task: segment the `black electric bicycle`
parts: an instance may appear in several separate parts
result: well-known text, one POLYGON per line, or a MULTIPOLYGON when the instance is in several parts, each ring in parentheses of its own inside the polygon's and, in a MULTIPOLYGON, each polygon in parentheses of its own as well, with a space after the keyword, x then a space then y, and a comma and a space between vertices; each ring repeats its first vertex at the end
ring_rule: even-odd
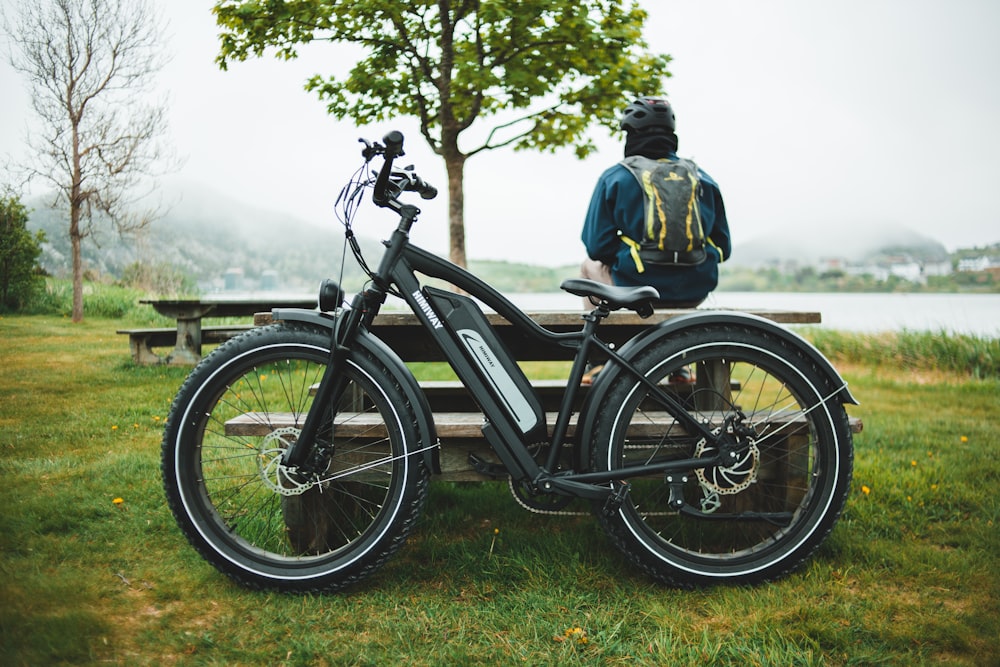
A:
POLYGON ((404 543, 425 504, 430 476, 439 470, 439 441, 426 395, 399 357, 369 330, 388 294, 404 300, 482 410, 482 433, 497 461, 471 460, 484 474, 507 476, 520 503, 538 511, 556 511, 574 498, 586 499, 612 541, 636 566, 660 582, 680 586, 759 582, 776 579, 802 563, 830 533, 848 495, 853 461, 852 437, 844 404, 857 403, 832 365, 801 337, 763 318, 733 312, 699 311, 652 326, 619 347, 601 340, 598 327, 613 310, 631 309, 647 317, 657 296, 655 289, 612 287, 584 280, 566 280, 562 289, 596 303, 575 332, 555 332, 538 325, 497 291, 464 270, 408 243, 420 209, 399 199, 407 191, 431 199, 437 192, 410 168, 394 169, 394 158, 403 154, 403 135, 392 131, 380 142, 364 142, 363 165, 338 199, 351 247, 371 280, 346 304, 343 290, 332 279, 321 286, 318 311, 276 309, 273 324, 252 330, 219 346, 192 371, 173 402, 162 443, 162 470, 167 500, 185 536, 206 560, 244 586, 292 591, 334 591, 367 577, 404 543), (568 349, 575 356, 559 411, 550 425, 538 395, 475 301, 474 296, 535 342, 568 349), (377 204, 400 216, 376 271, 366 265, 350 224, 367 189, 377 204), (576 415, 573 410, 588 359, 606 360, 576 415), (446 281, 466 294, 420 284, 418 274, 446 281), (694 370, 696 382, 680 388, 673 380, 682 369, 694 370), (378 156, 384 161, 376 174, 371 162, 378 156))

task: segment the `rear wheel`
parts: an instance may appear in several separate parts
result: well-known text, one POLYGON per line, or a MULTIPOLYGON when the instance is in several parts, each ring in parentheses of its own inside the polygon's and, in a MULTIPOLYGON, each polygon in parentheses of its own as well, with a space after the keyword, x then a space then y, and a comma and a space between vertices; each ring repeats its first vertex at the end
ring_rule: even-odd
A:
MULTIPOLYGON (((718 583, 752 583, 778 578, 803 562, 829 534, 846 501, 852 470, 852 441, 846 413, 828 380, 806 354, 788 342, 754 328, 716 325, 684 332, 650 346, 634 363, 650 379, 668 389, 683 402, 687 411, 712 429, 730 429, 741 446, 729 464, 686 473, 633 478, 626 500, 618 510, 600 516, 611 539, 634 563, 659 581, 684 586, 718 583)), ((689 434, 672 421, 646 387, 624 374, 614 381, 599 409, 595 430, 594 470, 611 471, 632 465, 714 455, 714 444, 689 434)))
POLYGON ((418 516, 426 497, 429 474, 418 453, 419 438, 412 409, 394 376, 379 361, 362 350, 350 353, 345 371, 349 384, 339 404, 326 414, 317 437, 316 474, 306 475, 283 467, 282 454, 298 436, 330 358, 330 334, 325 329, 300 324, 285 324, 254 330, 221 346, 200 364, 182 386, 170 411, 162 449, 162 468, 167 499, 179 525, 193 546, 214 566, 243 585, 284 590, 334 591, 368 575, 403 544, 418 516))

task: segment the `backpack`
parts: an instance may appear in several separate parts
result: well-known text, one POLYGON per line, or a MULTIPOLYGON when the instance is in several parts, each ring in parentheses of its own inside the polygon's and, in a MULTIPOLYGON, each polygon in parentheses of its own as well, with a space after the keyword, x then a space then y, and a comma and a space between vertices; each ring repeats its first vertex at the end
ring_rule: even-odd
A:
POLYGON ((655 160, 641 156, 630 156, 621 162, 636 178, 644 194, 644 228, 642 238, 637 241, 621 234, 620 239, 629 246, 639 274, 644 273, 646 265, 665 266, 692 266, 700 264, 706 259, 705 236, 702 226, 699 202, 701 183, 697 165, 688 159, 655 160))

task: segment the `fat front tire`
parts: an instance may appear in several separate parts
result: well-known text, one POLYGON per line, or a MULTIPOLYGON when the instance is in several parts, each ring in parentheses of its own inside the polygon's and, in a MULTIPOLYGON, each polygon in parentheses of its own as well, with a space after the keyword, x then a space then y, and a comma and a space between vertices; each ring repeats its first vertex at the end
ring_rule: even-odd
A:
MULTIPOLYGON (((830 533, 846 501, 853 467, 853 449, 847 414, 831 381, 805 353, 787 341, 749 326, 713 325, 682 332, 654 344, 633 361, 641 372, 680 400, 687 411, 713 430, 731 425, 743 444, 731 465, 700 469, 686 473, 633 478, 623 505, 612 512, 598 512, 603 526, 615 545, 640 569, 661 582, 682 587, 722 584, 750 584, 777 579, 804 563, 830 533), (667 501, 684 498, 681 509, 667 501)), ((611 471, 633 465, 713 455, 713 444, 685 432, 668 418, 661 402, 654 400, 645 386, 624 374, 616 378, 598 409, 592 465, 597 471, 611 471)))
POLYGON ((280 461, 286 448, 295 441, 312 404, 313 394, 330 360, 330 333, 322 328, 295 322, 255 329, 229 341, 203 360, 185 381, 172 405, 162 445, 162 475, 168 503, 183 533, 204 559, 243 586, 288 591, 335 591, 367 577, 404 543, 419 515, 427 495, 429 473, 418 452, 420 445, 414 412, 397 380, 383 364, 362 349, 349 353, 345 373, 349 384, 335 411, 328 411, 317 436, 319 473, 308 476, 285 468, 280 461))

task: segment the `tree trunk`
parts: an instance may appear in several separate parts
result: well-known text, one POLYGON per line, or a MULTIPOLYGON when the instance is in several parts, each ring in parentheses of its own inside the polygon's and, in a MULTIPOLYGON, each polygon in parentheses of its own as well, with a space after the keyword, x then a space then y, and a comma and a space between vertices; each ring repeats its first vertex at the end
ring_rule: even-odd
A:
POLYGON ((76 197, 79 187, 72 188, 73 196, 70 203, 70 223, 69 234, 71 242, 72 270, 72 322, 77 323, 82 322, 84 313, 83 307, 82 264, 81 244, 82 238, 80 230, 80 206, 76 197))
POLYGON ((462 267, 467 267, 465 240, 464 217, 464 200, 463 189, 465 156, 456 151, 445 156, 445 160, 448 178, 449 204, 449 255, 450 261, 462 267))
POLYGON ((72 322, 77 323, 82 322, 84 317, 82 276, 83 277, 81 248, 82 234, 80 228, 80 222, 83 198, 81 193, 83 180, 81 161, 79 126, 79 114, 71 114, 72 130, 72 178, 69 202, 70 224, 69 234, 71 242, 71 249, 73 269, 72 276, 72 322))
POLYGON ((81 237, 76 225, 71 225, 71 233, 70 231, 72 254, 72 322, 77 323, 82 322, 84 317, 83 300, 82 271, 81 242, 81 237))

